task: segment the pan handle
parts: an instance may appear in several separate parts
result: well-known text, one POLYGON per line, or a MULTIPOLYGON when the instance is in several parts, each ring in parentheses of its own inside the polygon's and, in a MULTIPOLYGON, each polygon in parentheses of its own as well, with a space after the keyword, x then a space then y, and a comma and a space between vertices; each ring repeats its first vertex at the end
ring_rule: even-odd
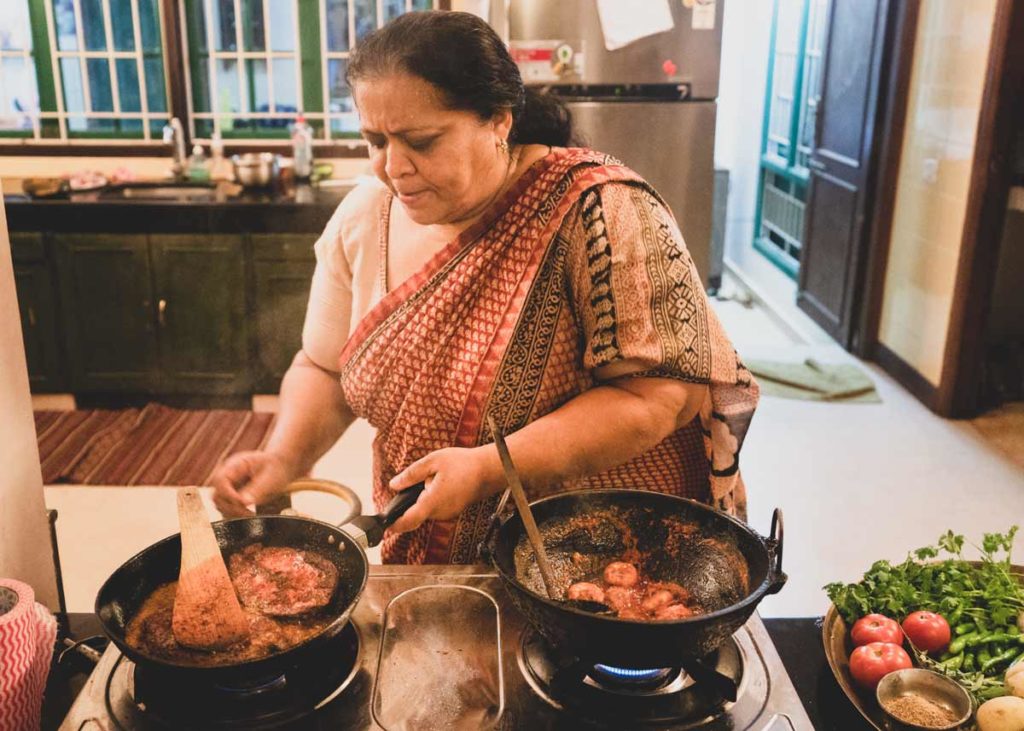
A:
POLYGON ((358 516, 351 520, 344 528, 351 536, 365 548, 377 546, 383 539, 385 530, 391 526, 414 505, 425 489, 425 483, 421 482, 399 492, 390 502, 382 512, 376 515, 358 516))
POLYGON ((425 489, 425 483, 421 482, 399 492, 389 503, 386 507, 384 511, 377 516, 379 520, 382 529, 387 529, 392 525, 410 509, 416 502, 425 489))
POLYGON ((788 579, 782 568, 784 533, 784 526, 782 510, 777 507, 773 513, 769 537, 767 543, 769 554, 769 559, 772 563, 769 569, 771 580, 768 593, 773 594, 781 590, 788 579))
POLYGON ((344 525, 362 513, 362 505, 360 499, 354 490, 342 484, 333 481, 316 478, 303 478, 291 482, 283 489, 283 493, 287 494, 306 491, 317 492, 334 495, 347 504, 347 511, 337 525, 344 525))

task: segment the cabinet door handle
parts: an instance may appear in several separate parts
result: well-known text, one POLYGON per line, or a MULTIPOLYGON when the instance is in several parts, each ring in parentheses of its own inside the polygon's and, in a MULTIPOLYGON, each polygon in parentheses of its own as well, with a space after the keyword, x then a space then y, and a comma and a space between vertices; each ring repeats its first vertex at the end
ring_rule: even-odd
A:
POLYGON ((166 317, 165 317, 167 306, 167 301, 162 298, 158 302, 158 322, 160 327, 166 327, 166 317))

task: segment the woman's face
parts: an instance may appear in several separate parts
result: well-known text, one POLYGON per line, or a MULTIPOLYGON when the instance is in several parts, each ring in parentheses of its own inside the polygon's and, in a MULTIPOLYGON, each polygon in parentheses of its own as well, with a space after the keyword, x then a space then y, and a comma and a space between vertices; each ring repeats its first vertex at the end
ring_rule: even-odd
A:
POLYGON ((476 215, 502 185, 508 172, 508 155, 498 148, 498 141, 507 139, 511 123, 511 113, 507 111, 483 122, 474 112, 446 109, 441 95, 430 82, 405 73, 396 73, 387 76, 359 80, 354 86, 354 95, 360 117, 362 134, 369 144, 370 157, 376 176, 391 189, 411 219, 421 225, 455 223, 476 215))

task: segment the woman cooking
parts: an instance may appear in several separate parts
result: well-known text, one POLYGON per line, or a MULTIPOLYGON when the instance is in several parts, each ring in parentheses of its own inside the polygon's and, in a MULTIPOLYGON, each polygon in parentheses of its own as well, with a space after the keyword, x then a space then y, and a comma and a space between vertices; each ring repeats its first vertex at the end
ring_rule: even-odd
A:
POLYGON ((216 505, 227 516, 247 515, 309 469, 358 416, 375 426, 373 493, 378 509, 404 488, 425 480, 427 489, 384 539, 381 556, 388 563, 472 563, 505 480, 486 420, 492 415, 505 432, 514 461, 532 498, 557 490, 613 486, 660 491, 701 500, 743 516, 746 498, 737 463, 738 451, 758 399, 758 389, 713 315, 671 212, 649 185, 614 159, 590 150, 570 147, 570 117, 556 102, 524 90, 519 71, 500 39, 484 22, 471 14, 438 11, 404 14, 362 41, 349 59, 348 74, 377 181, 359 186, 344 199, 315 247, 317 258, 301 349, 283 380, 277 425, 265 450, 234 455, 220 466, 213 480, 216 505))

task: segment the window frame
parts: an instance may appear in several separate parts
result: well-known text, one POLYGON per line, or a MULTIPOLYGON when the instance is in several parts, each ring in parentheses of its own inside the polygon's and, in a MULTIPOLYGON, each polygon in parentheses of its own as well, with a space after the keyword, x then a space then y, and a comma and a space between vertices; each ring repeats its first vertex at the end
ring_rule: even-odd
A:
MULTIPOLYGON (((161 22, 168 117, 178 117, 183 122, 186 150, 196 141, 208 145, 208 138, 195 138, 188 77, 192 61, 188 51, 184 0, 157 0, 161 22)), ((14 130, 14 134, 0 134, 0 156, 77 156, 154 157, 171 156, 172 149, 160 139, 126 138, 106 139, 95 136, 65 139, 34 139, 14 130)), ((299 92, 313 125, 330 125, 322 109, 330 91, 326 89, 327 66, 320 9, 322 0, 297 0, 299 23, 298 33, 300 45, 298 56, 302 82, 299 92), (315 23, 303 22, 315 18, 315 23)), ((47 0, 28 0, 40 109, 53 108, 63 111, 63 99, 56 93, 53 75, 55 71, 55 39, 50 32, 50 20, 38 13, 45 12, 47 0)), ((367 157, 367 146, 363 139, 332 137, 328 134, 326 139, 315 140, 314 147, 318 157, 367 157)), ((229 154, 290 149, 289 139, 231 137, 223 140, 225 149, 229 154)), ((434 0, 437 10, 451 10, 451 0, 434 0)), ((38 125, 57 124, 57 119, 48 119, 41 114, 38 125)))

